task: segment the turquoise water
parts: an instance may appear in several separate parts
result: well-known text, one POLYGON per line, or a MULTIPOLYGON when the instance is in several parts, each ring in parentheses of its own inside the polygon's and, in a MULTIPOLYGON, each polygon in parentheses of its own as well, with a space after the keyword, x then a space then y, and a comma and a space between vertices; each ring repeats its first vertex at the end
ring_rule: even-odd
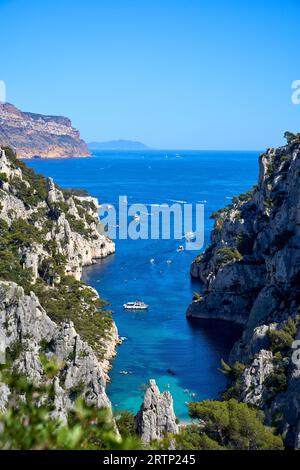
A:
MULTIPOLYGON (((198 283, 190 279, 189 266, 196 253, 191 251, 176 252, 179 240, 118 240, 116 244, 116 254, 85 270, 84 279, 97 289, 102 297, 109 301, 120 335, 127 338, 119 348, 117 357, 114 361, 108 393, 115 409, 125 409, 136 412, 141 404, 145 385, 150 378, 155 378, 161 390, 169 389, 173 395, 176 413, 180 419, 188 419, 186 401, 216 398, 225 385, 225 379, 218 369, 221 357, 226 359, 235 340, 239 337, 240 329, 232 324, 219 321, 186 320, 185 313, 194 291, 199 289, 198 283), (123 310, 123 302, 140 299, 151 305, 148 311, 134 313, 123 310), (123 370, 129 371, 126 376, 119 373, 123 370), (170 368, 175 375, 169 373, 170 368)), ((210 213, 230 202, 230 198, 250 188, 257 180, 257 160, 259 152, 153 151, 126 152, 103 151, 89 159, 35 160, 28 163, 39 172, 53 177, 60 186, 84 188, 103 202, 117 205, 119 195, 127 195, 129 203, 157 204, 162 203, 170 204, 174 201, 205 202, 205 245, 209 244, 209 237, 213 222, 209 218, 210 213)))

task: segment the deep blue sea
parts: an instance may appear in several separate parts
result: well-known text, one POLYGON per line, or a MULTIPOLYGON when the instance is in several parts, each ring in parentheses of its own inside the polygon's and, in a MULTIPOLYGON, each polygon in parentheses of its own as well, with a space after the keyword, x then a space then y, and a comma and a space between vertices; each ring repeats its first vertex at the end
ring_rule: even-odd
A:
MULTIPOLYGON (((186 402, 216 397, 225 385, 225 378, 218 370, 221 358, 226 359, 235 340, 239 337, 240 329, 235 325, 219 321, 186 320, 185 313, 194 291, 199 289, 198 282, 190 280, 189 271, 190 265, 197 252, 189 251, 176 252, 180 241, 172 240, 116 240, 116 254, 101 261, 96 265, 85 269, 84 279, 98 290, 101 296, 109 302, 120 335, 127 338, 118 349, 118 354, 113 364, 108 392, 115 410, 125 409, 136 412, 142 402, 145 385, 150 378, 155 378, 161 390, 170 390, 173 395, 176 414, 181 419, 188 420, 186 402), (140 299, 150 305, 149 310, 133 313, 122 309, 125 301, 140 299), (120 374, 120 371, 129 371, 127 375, 120 374), (170 374, 169 369, 176 375, 170 374)), ((198 202, 205 204, 205 246, 209 244, 212 221, 208 216, 214 211, 230 202, 230 198, 252 187, 257 181, 258 168, 257 161, 259 152, 232 151, 221 152, 217 151, 101 151, 92 158, 41 160, 32 160, 27 163, 40 173, 50 176, 61 186, 86 189, 102 203, 117 204, 119 195, 127 195, 129 203, 159 204, 164 203, 171 204, 175 201, 185 201, 194 204, 198 202)))

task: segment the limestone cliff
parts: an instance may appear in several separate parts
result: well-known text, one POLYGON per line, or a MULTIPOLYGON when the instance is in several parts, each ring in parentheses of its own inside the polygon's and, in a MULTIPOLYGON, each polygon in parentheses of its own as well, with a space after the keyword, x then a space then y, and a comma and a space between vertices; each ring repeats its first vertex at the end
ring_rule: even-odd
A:
POLYGON ((232 203, 214 215, 215 225, 212 234, 210 247, 193 262, 191 269, 192 276, 198 278, 202 284, 201 292, 188 308, 187 316, 199 318, 214 318, 234 321, 244 325, 244 333, 231 352, 231 365, 238 363, 243 365, 238 369, 243 371, 233 383, 230 392, 245 401, 263 408, 266 412, 268 424, 276 424, 285 437, 287 445, 294 448, 300 448, 300 369, 291 359, 293 342, 299 329, 300 251, 300 135, 287 133, 287 145, 276 149, 270 149, 260 157, 259 183, 252 190, 233 199, 232 203))
POLYGON ((24 268, 32 268, 34 279, 38 278, 38 270, 49 254, 45 245, 54 244, 59 254, 66 258, 65 273, 74 275, 79 280, 82 272, 82 267, 92 264, 97 258, 101 258, 113 253, 115 249, 114 244, 109 238, 99 234, 97 230, 99 222, 97 210, 99 205, 97 199, 89 196, 82 196, 80 192, 63 191, 54 185, 53 181, 50 177, 47 181, 42 177, 34 176, 33 172, 15 161, 6 157, 4 150, 0 150, 0 173, 3 177, 0 181, 0 218, 11 227, 15 220, 21 219, 34 226, 40 234, 28 248, 25 243, 22 249, 24 268), (37 188, 33 187, 37 182, 37 188))
MULTIPOLYGON (((78 395, 84 397, 87 402, 99 407, 111 407, 105 391, 110 360, 115 353, 115 348, 119 340, 115 325, 95 290, 80 281, 82 267, 114 252, 114 243, 106 237, 99 234, 97 228, 99 221, 97 213, 98 200, 72 190, 63 190, 57 187, 52 180, 36 174, 17 159, 10 149, 0 151, 0 337, 5 340, 7 363, 15 373, 21 373, 37 383, 45 383, 47 379, 43 367, 44 360, 57 360, 61 365, 59 372, 52 378, 54 391, 53 402, 55 416, 65 420, 78 395)), ((10 393, 6 385, 1 385, 0 409, 4 409, 10 393)))
POLYGON ((18 157, 26 158, 41 157, 50 158, 67 157, 90 156, 86 143, 80 139, 80 135, 78 131, 73 128, 69 119, 61 116, 50 116, 25 112, 21 111, 14 106, 8 103, 0 103, 0 145, 11 147, 16 153, 18 157))
MULTIPOLYGON (((13 350, 13 368, 16 373, 25 374, 32 382, 45 384, 46 379, 43 367, 43 356, 50 360, 54 358, 61 363, 60 372, 52 380, 54 387, 54 406, 53 415, 62 420, 66 420, 68 411, 73 405, 78 395, 83 396, 87 403, 100 407, 110 408, 110 403, 105 392, 106 380, 105 373, 101 364, 90 346, 79 337, 72 322, 66 322, 58 325, 49 318, 40 303, 36 295, 32 292, 28 295, 24 295, 24 290, 15 283, 0 281, 0 324, 1 334, 6 338, 7 360, 13 350)), ((0 397, 0 409, 4 409, 8 395, 0 397)))

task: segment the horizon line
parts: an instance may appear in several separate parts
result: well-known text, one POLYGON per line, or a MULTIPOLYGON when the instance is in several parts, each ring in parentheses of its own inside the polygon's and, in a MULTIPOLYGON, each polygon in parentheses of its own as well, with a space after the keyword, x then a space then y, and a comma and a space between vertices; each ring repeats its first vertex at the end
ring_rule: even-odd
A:
MULTIPOLYGON (((204 152, 202 151, 211 152, 218 152, 216 151, 225 152, 238 152, 242 151, 247 152, 263 152, 265 151, 267 147, 264 149, 229 149, 231 148, 225 149, 217 149, 195 148, 167 148, 161 147, 163 148, 156 148, 148 147, 146 148, 137 149, 123 148, 98 148, 100 149, 94 148, 90 148, 90 150, 95 151, 122 151, 126 152, 130 151, 134 152, 157 151, 197 151, 204 152)), ((88 146, 89 148, 89 144, 87 144, 88 146)))

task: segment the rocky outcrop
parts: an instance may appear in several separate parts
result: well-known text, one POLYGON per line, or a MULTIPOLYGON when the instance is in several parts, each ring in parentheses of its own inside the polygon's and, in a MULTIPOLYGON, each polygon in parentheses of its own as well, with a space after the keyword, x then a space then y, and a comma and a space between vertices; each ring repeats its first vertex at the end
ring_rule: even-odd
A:
POLYGON ((90 156, 86 143, 80 139, 80 135, 78 131, 72 127, 70 120, 64 117, 58 116, 50 116, 25 112, 21 111, 14 106, 8 103, 0 103, 0 145, 4 146, 8 146, 15 150, 18 157, 26 158, 41 157, 48 158, 69 157, 90 156))
POLYGON ((235 344, 231 353, 230 363, 240 362, 246 366, 243 376, 239 378, 239 394, 243 400, 264 408, 269 425, 276 421, 286 438, 286 442, 294 448, 299 448, 300 404, 299 388, 300 384, 299 371, 291 361, 291 343, 295 335, 295 325, 299 325, 300 301, 299 293, 300 273, 300 135, 287 134, 288 145, 275 149, 270 149, 260 157, 260 167, 258 184, 249 192, 234 198, 231 204, 212 215, 215 220, 210 247, 193 262, 190 274, 200 280, 202 292, 188 308, 187 316, 199 318, 219 318, 244 324, 244 331, 241 339, 235 344))
POLYGON ((285 441, 288 448, 300 450, 300 365, 292 364, 288 376, 288 385, 286 390, 278 394, 271 404, 270 408, 266 410, 267 416, 270 423, 274 422, 274 417, 282 417, 279 423, 280 427, 280 430, 285 438, 285 441))
POLYGON ((93 264, 97 259, 102 258, 114 253, 115 249, 115 245, 109 238, 99 234, 98 229, 99 221, 98 210, 99 204, 97 198, 75 196, 66 198, 62 191, 55 187, 52 179, 48 178, 48 190, 47 201, 50 208, 55 210, 61 202, 67 204, 67 211, 60 211, 57 218, 56 223, 51 232, 46 237, 53 240, 60 246, 60 251, 68 259, 67 268, 67 272, 72 273, 77 279, 81 279, 82 267, 93 264), (84 208, 86 219, 88 218, 88 222, 82 218, 82 207, 84 208))
POLYGON ((247 403, 258 406, 260 406, 264 404, 266 398, 265 395, 265 387, 266 379, 272 374, 274 370, 273 359, 273 355, 271 351, 261 350, 259 352, 252 362, 250 366, 245 369, 243 373, 241 378, 242 386, 242 400, 247 403))
MULTIPOLYGON (((28 379, 37 384, 45 384, 48 380, 43 368, 42 357, 44 356, 49 360, 59 361, 61 368, 55 377, 51 380, 54 386, 54 407, 53 416, 66 421, 68 412, 72 407, 76 399, 79 395, 83 396, 88 403, 100 407, 110 408, 110 403, 105 391, 106 379, 102 366, 96 357, 92 349, 83 341, 77 333, 72 322, 64 323, 59 326, 50 319, 40 304, 38 299, 34 293, 25 296, 23 289, 14 283, 0 281, 0 334, 5 337, 7 351, 14 351, 13 366, 15 372, 26 375, 28 379)), ((4 385, 5 389, 0 398, 0 409, 4 410, 9 394, 8 388, 4 385)))
POLYGON ((173 407, 173 402, 172 395, 167 391, 160 393, 155 381, 156 380, 149 380, 149 385, 145 393, 144 401, 136 417, 136 421, 137 431, 142 440, 147 443, 163 438, 166 433, 177 434, 179 431, 173 407))

